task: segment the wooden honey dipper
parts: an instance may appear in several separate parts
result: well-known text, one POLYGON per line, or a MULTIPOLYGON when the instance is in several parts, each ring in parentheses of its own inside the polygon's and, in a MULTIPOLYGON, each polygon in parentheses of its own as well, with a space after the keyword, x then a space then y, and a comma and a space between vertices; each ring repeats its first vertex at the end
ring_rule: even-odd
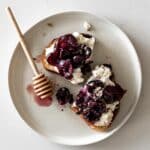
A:
POLYGON ((34 91, 36 94, 38 96, 42 99, 52 96, 52 84, 48 78, 42 73, 40 73, 36 65, 31 56, 31 54, 30 54, 24 39, 24 37, 15 18, 15 17, 10 7, 9 7, 6 9, 10 17, 15 28, 17 32, 19 37, 20 43, 26 56, 29 63, 33 71, 35 76, 34 76, 32 80, 33 80, 33 87, 34 91))

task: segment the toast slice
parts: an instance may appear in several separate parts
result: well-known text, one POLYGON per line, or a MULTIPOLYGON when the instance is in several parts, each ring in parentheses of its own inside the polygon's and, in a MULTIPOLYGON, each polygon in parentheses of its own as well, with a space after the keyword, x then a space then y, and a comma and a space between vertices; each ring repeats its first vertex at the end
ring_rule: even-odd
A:
MULTIPOLYGON (((46 48, 45 48, 42 54, 42 63, 45 69, 56 73, 59 73, 59 71, 56 66, 52 65, 49 63, 48 63, 46 55, 46 48)), ((52 47, 57 43, 57 39, 53 39, 55 40, 52 40, 48 46, 47 47, 47 48, 52 47)))
POLYGON ((96 39, 92 36, 91 35, 82 33, 74 32, 74 33, 61 36, 51 41, 49 45, 43 50, 42 57, 42 63, 45 69, 56 73, 59 74, 67 79, 72 83, 74 84, 78 84, 84 82, 84 77, 87 73, 91 71, 91 69, 90 65, 92 61, 92 52, 94 48, 95 40, 96 39))
POLYGON ((111 125, 113 121, 117 115, 119 111, 120 105, 120 101, 124 94, 125 94, 126 90, 122 89, 122 87, 117 83, 115 81, 111 65, 103 64, 105 65, 98 66, 92 71, 92 75, 89 79, 87 83, 82 87, 77 96, 71 107, 72 110, 77 114, 93 129, 100 131, 106 131, 111 125))

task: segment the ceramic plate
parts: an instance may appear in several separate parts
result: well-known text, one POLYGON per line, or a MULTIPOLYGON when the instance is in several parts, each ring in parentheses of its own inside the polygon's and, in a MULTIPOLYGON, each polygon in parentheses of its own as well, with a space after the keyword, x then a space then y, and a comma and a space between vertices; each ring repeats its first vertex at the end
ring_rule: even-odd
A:
MULTIPOLYGON (((94 63, 96 64, 111 63, 116 77, 117 82, 119 82, 124 89, 127 89, 127 93, 123 98, 121 102, 121 108, 119 113, 112 125, 112 127, 106 132, 98 132, 91 129, 80 118, 70 110, 66 105, 62 112, 61 109, 62 109, 57 103, 55 97, 53 98, 54 102, 50 107, 41 107, 37 105, 30 94, 26 90, 27 86, 31 83, 31 79, 33 75, 32 71, 22 50, 19 44, 16 47, 12 56, 9 69, 9 87, 11 96, 14 104, 21 117, 22 117, 29 126, 37 132, 44 136, 49 140, 58 143, 69 145, 84 145, 100 141, 105 139, 120 129, 125 123, 129 118, 133 112, 138 101, 141 89, 141 81, 142 83, 141 70, 139 60, 135 49, 132 44, 128 38, 117 26, 105 19, 97 17, 88 13, 82 12, 66 12, 64 13, 60 13, 49 17, 41 21, 28 30, 25 34, 26 41, 31 52, 34 58, 35 57, 43 52, 42 51, 48 44, 52 39, 63 34, 72 32, 76 31, 81 32, 86 32, 83 26, 83 22, 87 21, 92 24, 93 29, 90 33, 96 37, 96 45, 94 51, 94 63)), ((79 90, 79 86, 73 86, 68 82, 61 77, 55 74, 45 71, 40 63, 37 64, 40 70, 44 72, 55 82, 60 86, 67 86, 75 94, 79 90)))

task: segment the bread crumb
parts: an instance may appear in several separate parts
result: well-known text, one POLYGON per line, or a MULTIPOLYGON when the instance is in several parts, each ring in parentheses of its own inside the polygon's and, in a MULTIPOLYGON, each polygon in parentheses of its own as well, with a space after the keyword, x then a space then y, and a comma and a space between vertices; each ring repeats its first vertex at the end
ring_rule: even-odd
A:
POLYGON ((53 24, 52 23, 48 23, 46 24, 50 27, 53 27, 53 24))

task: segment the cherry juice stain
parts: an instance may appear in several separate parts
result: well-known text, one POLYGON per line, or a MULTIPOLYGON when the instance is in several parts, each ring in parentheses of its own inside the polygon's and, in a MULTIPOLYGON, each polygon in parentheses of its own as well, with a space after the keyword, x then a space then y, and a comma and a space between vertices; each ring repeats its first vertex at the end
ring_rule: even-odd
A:
POLYGON ((33 86, 30 84, 29 84, 26 89, 27 89, 28 93, 33 96, 33 97, 35 101, 39 106, 43 106, 46 107, 50 106, 52 102, 52 98, 50 97, 48 97, 44 99, 42 99, 38 96, 36 94, 34 91, 33 86))

